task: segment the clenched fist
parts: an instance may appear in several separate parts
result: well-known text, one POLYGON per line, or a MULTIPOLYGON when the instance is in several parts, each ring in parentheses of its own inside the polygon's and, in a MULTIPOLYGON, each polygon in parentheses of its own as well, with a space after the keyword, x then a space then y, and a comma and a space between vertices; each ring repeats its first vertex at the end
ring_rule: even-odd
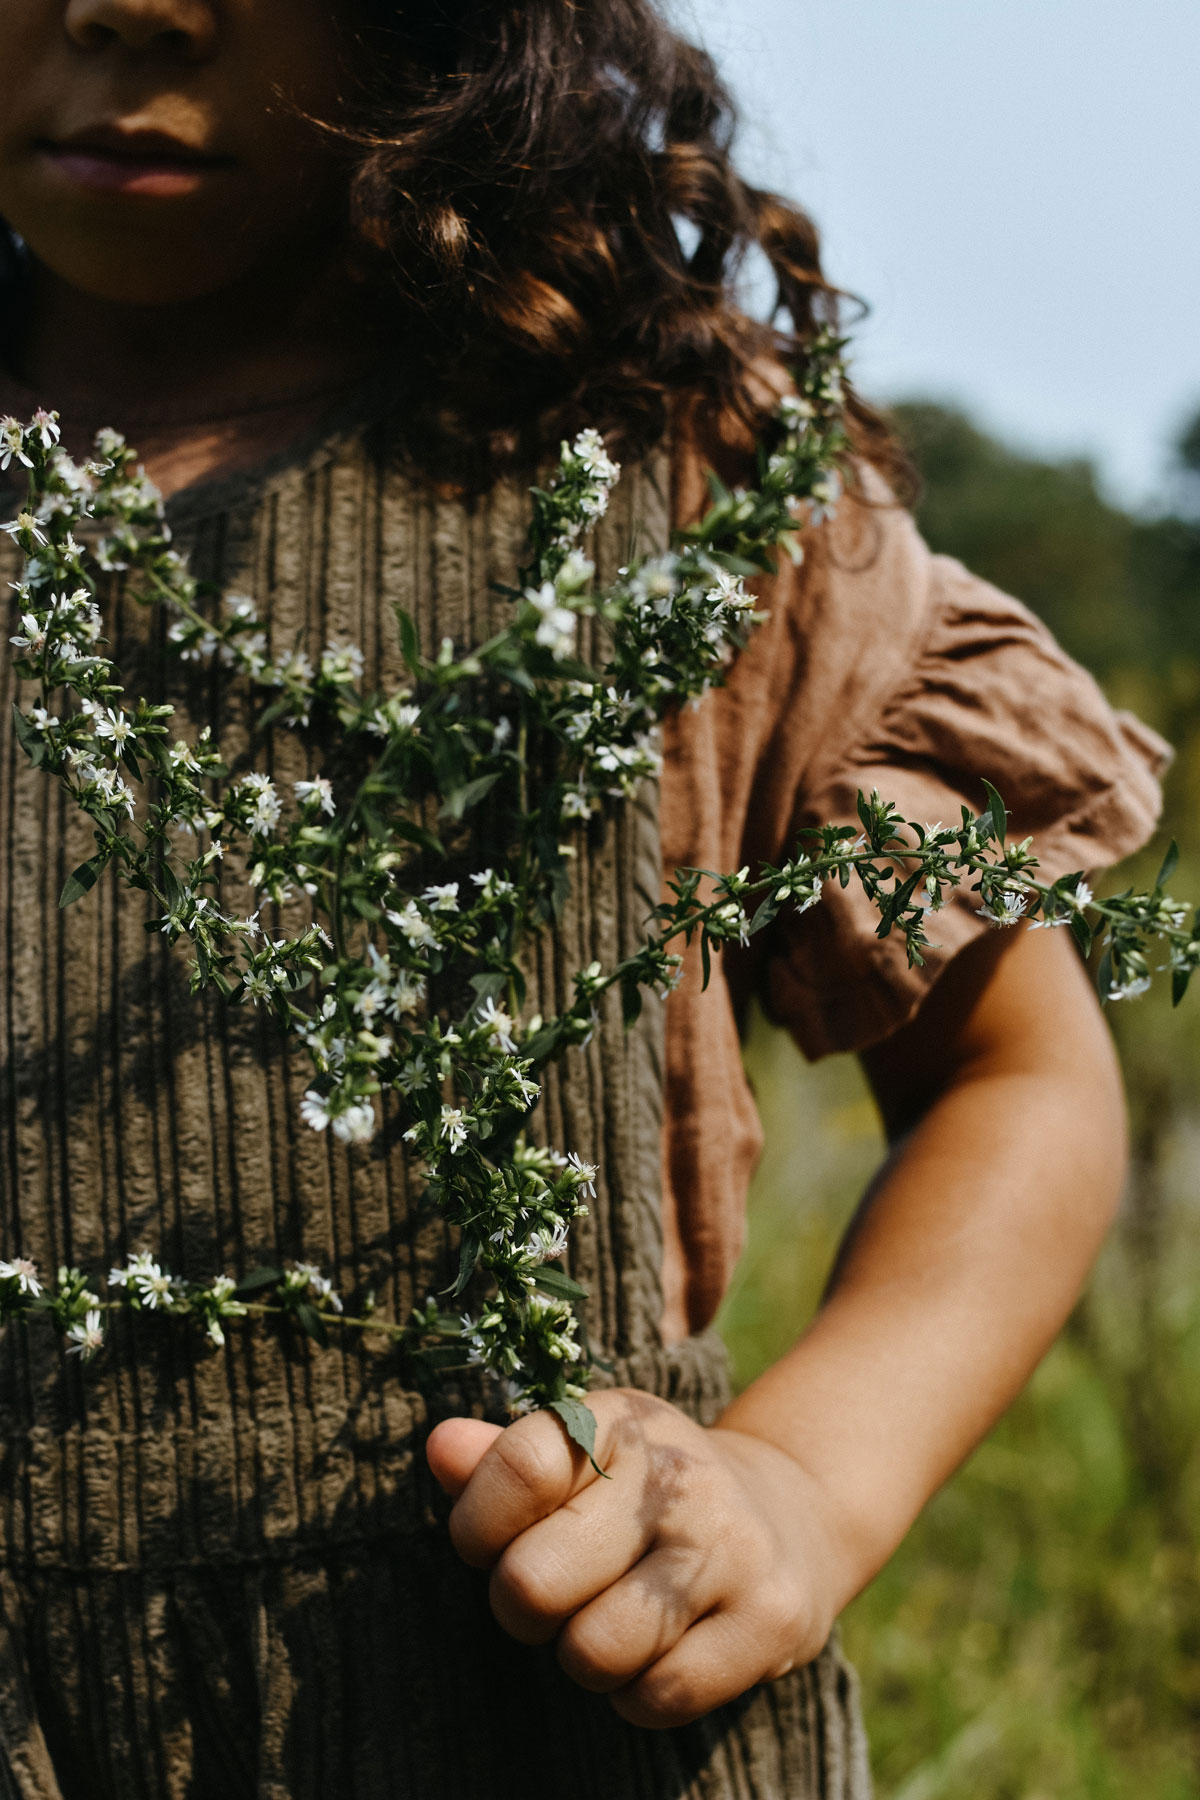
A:
POLYGON ((504 1429, 468 1419, 445 1420, 430 1436, 427 1453, 434 1476, 456 1500, 449 1523, 453 1544, 469 1565, 492 1569, 489 1600, 500 1626, 526 1645, 557 1640, 558 1659, 568 1675, 588 1690, 608 1694, 616 1711, 635 1725, 664 1728, 686 1724, 762 1680, 776 1677, 816 1657, 829 1634, 842 1588, 826 1498, 814 1478, 783 1450, 741 1431, 698 1426, 672 1405, 635 1389, 598 1392, 588 1400, 597 1417, 596 1458, 610 1479, 601 1479, 550 1412, 531 1415, 504 1429))

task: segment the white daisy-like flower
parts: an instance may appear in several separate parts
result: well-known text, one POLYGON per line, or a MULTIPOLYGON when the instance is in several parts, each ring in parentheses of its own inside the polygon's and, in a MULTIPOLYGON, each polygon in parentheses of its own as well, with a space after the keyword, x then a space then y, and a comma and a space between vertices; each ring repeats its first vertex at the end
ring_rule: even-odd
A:
POLYGON ((297 1262, 288 1273, 287 1285, 295 1287, 307 1287, 318 1300, 327 1302, 333 1310, 340 1313, 344 1310, 341 1298, 334 1290, 331 1280, 313 1264, 305 1262, 297 1262))
POLYGON ((452 1154, 460 1150, 467 1143, 468 1135, 463 1109, 443 1104, 441 1109, 440 1136, 447 1141, 452 1154))
POLYGON ((41 529, 36 517, 28 511, 23 511, 18 514, 17 518, 0 527, 12 537, 15 542, 22 533, 29 533, 38 545, 45 546, 48 541, 46 534, 41 529))
POLYGON ((19 632, 10 637, 10 643, 19 649, 26 650, 35 655, 40 655, 45 647, 47 639, 46 629, 31 612, 21 615, 19 632))
POLYGON ((307 1090, 300 1103, 300 1113, 303 1122, 312 1129, 319 1132, 324 1131, 330 1123, 330 1109, 328 1099, 315 1090, 307 1090))
POLYGON ((77 1321, 69 1327, 66 1333, 68 1354, 78 1354, 84 1362, 89 1360, 103 1347, 104 1337, 101 1312, 97 1309, 88 1309, 84 1321, 77 1321))
POLYGON ((19 1257, 0 1262, 0 1280, 13 1280, 17 1282, 19 1292, 37 1296, 42 1291, 36 1264, 28 1258, 19 1257))
POLYGON ((490 997, 484 1001, 480 1011, 479 1024, 489 1032, 495 1044, 509 1055, 516 1055, 518 1046, 512 1036, 514 1022, 506 1010, 496 1004, 495 1000, 490 997))
POLYGON ((575 1173, 577 1191, 586 1197, 594 1199, 596 1194, 595 1181, 598 1167, 582 1160, 576 1152, 569 1152, 566 1159, 566 1165, 575 1173))
POLYGON ((335 814, 332 784, 327 777, 320 776, 312 780, 300 780, 293 783, 297 798, 304 807, 314 806, 331 817, 335 814))
POLYGON ((122 712, 109 707, 95 716, 93 723, 93 728, 97 737, 111 741, 119 748, 127 742, 133 731, 133 722, 122 712))
POLYGON ((1140 996, 1151 988, 1151 977, 1146 975, 1128 978, 1125 982, 1111 984, 1106 997, 1111 1001, 1129 1000, 1140 996))
POLYGON ((376 1119, 374 1109, 369 1101, 361 1101, 353 1104, 334 1116, 331 1121, 333 1136, 343 1143, 360 1143, 368 1141, 374 1136, 376 1129, 376 1119))
POLYGON ((385 918, 403 934, 410 944, 417 948, 431 948, 437 945, 437 936, 427 918, 422 914, 414 901, 409 900, 401 911, 385 910, 385 918))
POLYGON ((251 773, 241 778, 238 784, 238 790, 252 796, 252 804, 247 815, 247 827, 253 835, 265 835, 274 829, 281 816, 282 806, 273 781, 266 773, 251 773))
POLYGON ((451 913, 459 910, 459 883, 432 884, 424 890, 422 897, 436 912, 451 913))
POLYGON ((1002 890, 993 900, 991 904, 976 908, 978 914, 999 927, 1008 927, 1016 924, 1025 912, 1028 904, 1028 896, 1009 890, 1002 890))

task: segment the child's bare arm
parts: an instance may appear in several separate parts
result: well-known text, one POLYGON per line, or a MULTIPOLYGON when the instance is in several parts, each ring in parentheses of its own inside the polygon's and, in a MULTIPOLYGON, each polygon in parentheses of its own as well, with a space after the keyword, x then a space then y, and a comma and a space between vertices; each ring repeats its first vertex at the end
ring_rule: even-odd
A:
POLYGON ((600 1459, 614 1479, 599 1482, 548 1414, 522 1420, 503 1433, 475 1421, 447 1421, 429 1440, 433 1471, 459 1497, 451 1522, 455 1543, 469 1562, 492 1568, 492 1604, 501 1624, 526 1643, 556 1638, 565 1669, 640 1725, 674 1726, 817 1654, 837 1614, 891 1554, 923 1504, 1010 1402, 1063 1322, 1110 1220, 1123 1180, 1125 1140, 1121 1086, 1107 1032, 1067 934, 1040 932, 984 940, 955 961, 914 1022, 866 1059, 894 1146, 844 1246, 825 1306, 798 1344, 733 1403, 715 1429, 703 1430, 666 1403, 628 1389, 594 1395, 600 1459))

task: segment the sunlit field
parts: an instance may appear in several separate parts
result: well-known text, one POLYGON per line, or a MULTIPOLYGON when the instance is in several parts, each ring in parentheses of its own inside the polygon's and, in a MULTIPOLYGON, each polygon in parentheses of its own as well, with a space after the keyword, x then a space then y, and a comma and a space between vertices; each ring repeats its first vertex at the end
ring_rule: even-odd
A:
MULTIPOLYGON (((1114 1016, 1130 1088, 1135 1164, 1122 1216, 1084 1300, 1022 1399, 927 1511, 889 1567, 847 1613, 843 1633, 861 1675, 881 1800, 1195 1800, 1200 1793, 1200 991, 1176 1014, 1159 991, 1114 1016)), ((1113 698, 1138 709, 1181 747, 1169 786, 1167 832, 1179 837, 1184 855, 1173 890, 1200 898, 1200 654, 1200 527, 1186 517, 1143 528, 1102 506, 1085 465, 1058 466, 1076 511, 1040 464, 1001 459, 953 489, 965 452, 929 472, 926 531, 988 574, 988 538, 1014 562, 1005 584, 1020 593, 1042 583, 1051 597, 1043 608, 1074 653, 1093 663, 1113 698)), ((779 1354, 817 1303, 837 1240, 881 1148, 872 1104, 852 1058, 808 1068, 788 1040, 756 1019, 746 1051, 769 1141, 752 1193, 748 1248, 721 1320, 741 1382, 779 1354)), ((1161 844, 1110 885, 1154 875, 1161 844)))

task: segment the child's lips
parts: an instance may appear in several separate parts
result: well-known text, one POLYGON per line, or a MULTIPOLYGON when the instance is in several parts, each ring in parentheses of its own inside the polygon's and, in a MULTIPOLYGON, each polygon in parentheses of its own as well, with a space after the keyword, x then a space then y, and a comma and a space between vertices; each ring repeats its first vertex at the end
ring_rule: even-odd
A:
POLYGON ((46 161, 73 186, 93 192, 165 198, 194 194, 214 176, 233 167, 233 159, 200 151, 158 132, 122 134, 105 127, 94 132, 74 134, 64 141, 45 141, 38 147, 46 161))

